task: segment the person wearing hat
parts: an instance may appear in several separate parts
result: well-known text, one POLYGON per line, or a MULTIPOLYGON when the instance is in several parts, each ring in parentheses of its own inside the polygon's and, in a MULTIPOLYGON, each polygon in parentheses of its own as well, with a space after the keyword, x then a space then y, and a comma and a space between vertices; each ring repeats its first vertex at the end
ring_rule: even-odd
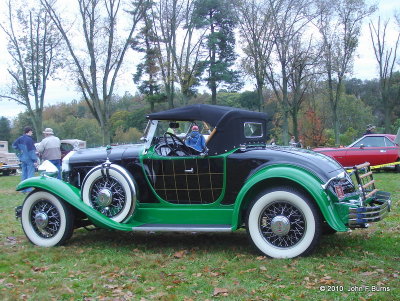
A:
POLYGON ((200 152, 202 152, 206 149, 206 145, 204 136, 203 135, 199 133, 199 129, 197 125, 193 125, 192 127, 192 131, 185 141, 185 144, 189 147, 190 147, 200 152))
MULTIPOLYGON (((18 138, 13 142, 12 147, 17 150, 17 155, 21 163, 21 168, 22 172, 21 177, 21 181, 26 179, 34 176, 35 171, 35 167, 37 160, 36 150, 34 145, 34 141, 32 137, 33 133, 33 129, 27 125, 24 129, 24 134, 18 138)), ((27 189, 22 192, 28 192, 33 189, 27 189)))
POLYGON ((58 174, 58 179, 61 179, 61 151, 60 149, 61 143, 59 138, 55 136, 53 130, 50 128, 46 128, 43 132, 43 133, 45 137, 40 143, 37 148, 38 151, 41 155, 41 157, 43 161, 48 160, 57 167, 59 171, 58 174))

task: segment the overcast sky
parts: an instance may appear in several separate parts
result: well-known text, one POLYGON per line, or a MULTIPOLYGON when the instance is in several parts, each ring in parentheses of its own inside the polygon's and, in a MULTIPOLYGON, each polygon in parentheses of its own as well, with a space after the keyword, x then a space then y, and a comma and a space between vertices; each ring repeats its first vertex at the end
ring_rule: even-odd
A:
MULTIPOLYGON (((376 20, 379 15, 383 18, 389 17, 393 20, 393 14, 395 10, 400 10, 400 0, 379 0, 378 11, 370 18, 364 21, 362 33, 359 44, 354 63, 354 68, 352 76, 363 80, 377 78, 377 66, 370 40, 370 35, 368 25, 369 20, 376 20)), ((76 99, 80 99, 80 95, 77 91, 72 82, 64 79, 63 80, 49 81, 45 101, 46 105, 51 104, 55 104, 76 99)), ((0 91, 6 89, 7 85, 7 66, 9 63, 6 46, 7 44, 4 34, 0 32, 0 64, 0 91)), ((136 71, 126 67, 124 71, 125 76, 121 76, 116 93, 122 96, 127 90, 132 94, 136 93, 132 78, 132 74, 136 71)), ((4 100, 0 100, 0 116, 4 116, 10 118, 14 118, 21 112, 25 111, 25 107, 14 102, 4 100)), ((4 22, 4 0, 0 0, 0 22, 4 22)), ((396 32, 393 27, 387 37, 394 37, 387 40, 394 43, 394 39, 396 32)), ((131 51, 130 56, 135 55, 131 51)), ((378 1, 371 0, 370 3, 378 1)))

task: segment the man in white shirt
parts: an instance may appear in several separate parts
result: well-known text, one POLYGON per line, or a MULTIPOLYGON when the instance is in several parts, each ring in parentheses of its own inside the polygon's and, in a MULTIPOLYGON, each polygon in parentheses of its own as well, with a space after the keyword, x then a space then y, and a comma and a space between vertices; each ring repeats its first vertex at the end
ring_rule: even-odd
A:
POLYGON ((37 148, 38 151, 41 155, 42 160, 48 160, 57 167, 59 171, 58 174, 58 179, 61 179, 61 151, 60 149, 61 143, 59 138, 55 136, 53 130, 50 128, 46 128, 43 132, 45 138, 42 140, 37 148))

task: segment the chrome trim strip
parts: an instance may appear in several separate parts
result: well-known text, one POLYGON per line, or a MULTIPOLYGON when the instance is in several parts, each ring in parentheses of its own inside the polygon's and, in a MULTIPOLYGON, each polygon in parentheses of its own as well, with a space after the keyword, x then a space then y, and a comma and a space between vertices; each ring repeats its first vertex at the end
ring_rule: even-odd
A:
POLYGON ((231 225, 196 225, 164 224, 166 225, 160 224, 145 224, 145 225, 132 228, 132 231, 137 232, 232 232, 231 225))

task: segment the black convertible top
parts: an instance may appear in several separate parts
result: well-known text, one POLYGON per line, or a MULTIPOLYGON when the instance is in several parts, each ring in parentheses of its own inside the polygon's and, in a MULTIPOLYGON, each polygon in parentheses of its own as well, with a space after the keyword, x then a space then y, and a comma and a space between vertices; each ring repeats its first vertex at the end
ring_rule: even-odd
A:
POLYGON ((267 115, 264 113, 254 112, 238 108, 212 105, 202 104, 195 104, 168 110, 147 115, 147 118, 151 120, 189 121, 204 121, 216 129, 212 139, 206 142, 209 150, 209 154, 218 154, 223 153, 238 147, 242 144, 248 144, 261 143, 265 144, 266 138, 266 133, 267 115), (262 132, 260 136, 250 137, 246 137, 244 133, 244 123, 262 123, 262 132))
POLYGON ((231 107, 203 104, 195 104, 176 108, 160 112, 150 114, 146 117, 151 120, 163 120, 186 121, 192 121, 197 120, 204 121, 214 127, 221 125, 226 120, 234 118, 247 118, 266 119, 266 114, 257 112, 254 112, 242 109, 231 107))

